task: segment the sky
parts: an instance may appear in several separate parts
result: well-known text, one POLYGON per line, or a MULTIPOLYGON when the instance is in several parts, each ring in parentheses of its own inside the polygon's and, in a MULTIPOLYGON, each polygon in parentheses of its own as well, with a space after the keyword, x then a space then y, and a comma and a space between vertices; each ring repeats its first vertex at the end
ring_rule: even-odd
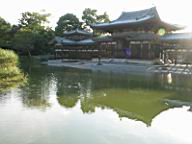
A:
POLYGON ((187 27, 186 30, 192 32, 192 0, 0 0, 1 5, 0 12, 0 16, 4 18, 4 19, 12 24, 17 24, 22 12, 30 11, 31 12, 41 12, 45 11, 45 13, 50 13, 51 15, 49 19, 50 23, 48 25, 54 28, 56 25, 57 20, 58 22, 59 17, 67 13, 74 13, 77 17, 81 18, 83 10, 87 8, 97 9, 99 14, 100 14, 106 11, 110 17, 111 20, 118 18, 123 11, 134 11, 148 8, 153 6, 157 6, 156 7, 162 20, 169 23, 182 25, 187 27))

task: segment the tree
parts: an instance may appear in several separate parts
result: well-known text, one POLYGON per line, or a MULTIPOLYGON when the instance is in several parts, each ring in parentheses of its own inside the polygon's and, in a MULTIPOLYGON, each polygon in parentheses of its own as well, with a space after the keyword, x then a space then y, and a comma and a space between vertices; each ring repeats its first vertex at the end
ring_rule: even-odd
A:
POLYGON ((49 18, 50 14, 42 14, 35 12, 25 12, 21 14, 22 16, 21 20, 20 18, 19 21, 19 25, 22 27, 27 27, 31 29, 37 29, 41 28, 40 29, 44 27, 44 24, 48 23, 48 16, 49 18))
POLYGON ((97 18, 96 22, 101 22, 99 23, 104 22, 110 22, 110 20, 108 15, 105 11, 104 14, 98 15, 97 18))
POLYGON ((49 44, 48 44, 54 37, 54 31, 50 28, 45 28, 47 29, 39 30, 39 32, 35 34, 34 41, 34 47, 33 54, 39 55, 37 54, 43 54, 52 52, 52 50, 49 44))
POLYGON ((93 9, 93 10, 89 8, 86 8, 83 12, 82 20, 85 22, 86 26, 85 25, 86 28, 92 24, 96 23, 97 21, 97 10, 93 9))
POLYGON ((90 29, 90 26, 93 24, 100 22, 107 22, 111 21, 109 19, 109 17, 108 15, 105 11, 104 14, 99 15, 97 14, 97 10, 88 8, 86 8, 83 12, 82 20, 83 20, 85 24, 85 28, 88 29, 90 29))
POLYGON ((20 50, 25 53, 28 53, 29 56, 31 56, 31 53, 36 55, 43 54, 51 52, 50 46, 48 44, 53 38, 54 37, 54 33, 53 30, 46 28, 48 29, 44 29, 37 31, 31 31, 30 29, 26 28, 22 28, 15 34, 13 44, 14 42, 14 47, 19 50, 20 50))
POLYGON ((81 26, 82 24, 77 17, 73 14, 67 13, 69 14, 66 14, 60 17, 57 23, 57 25, 55 29, 55 34, 59 36, 62 36, 64 31, 69 31, 74 30, 78 28, 81 29, 81 26))
POLYGON ((10 33, 11 37, 13 38, 16 33, 20 30, 21 26, 17 25, 12 25, 12 27, 10 33))
POLYGON ((22 13, 22 17, 19 21, 19 26, 12 30, 16 32, 14 36, 14 42, 13 40, 14 46, 15 48, 28 53, 30 57, 32 51, 32 54, 44 54, 45 52, 49 52, 50 49, 49 48, 48 42, 54 37, 54 33, 51 29, 51 28, 45 26, 45 25, 48 21, 49 14, 41 14, 34 12, 24 12, 26 13, 22 13))
POLYGON ((10 34, 11 28, 11 24, 7 22, 2 18, 0 16, 0 47, 9 47, 11 39, 10 34))

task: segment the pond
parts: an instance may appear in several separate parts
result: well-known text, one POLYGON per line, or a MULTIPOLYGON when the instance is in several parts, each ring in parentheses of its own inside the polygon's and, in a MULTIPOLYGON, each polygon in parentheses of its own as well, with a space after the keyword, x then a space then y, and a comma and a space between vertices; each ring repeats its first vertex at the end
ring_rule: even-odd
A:
POLYGON ((121 74, 94 72, 75 69, 48 67, 37 63, 27 64, 25 60, 22 68, 28 76, 27 85, 16 88, 0 94, 0 143, 3 144, 91 144, 163 144, 183 144, 192 143, 192 137, 191 133, 192 127, 192 77, 175 75, 145 75, 121 74))

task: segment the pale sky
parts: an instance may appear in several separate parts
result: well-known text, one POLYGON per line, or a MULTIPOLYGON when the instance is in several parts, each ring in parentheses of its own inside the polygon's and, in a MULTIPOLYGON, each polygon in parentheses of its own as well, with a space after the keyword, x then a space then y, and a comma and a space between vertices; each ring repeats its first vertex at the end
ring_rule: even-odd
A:
POLYGON ((49 19, 51 27, 55 27, 59 17, 67 13, 72 13, 76 15, 81 19, 82 11, 87 8, 97 9, 99 14, 100 14, 106 11, 112 20, 116 19, 123 11, 128 11, 139 10, 151 7, 156 6, 160 16, 162 20, 170 23, 175 24, 183 25, 189 27, 187 30, 192 32, 192 0, 0 0, 1 4, 0 12, 0 16, 9 22, 13 24, 17 24, 22 12, 31 11, 40 12, 44 10, 52 15, 49 19))

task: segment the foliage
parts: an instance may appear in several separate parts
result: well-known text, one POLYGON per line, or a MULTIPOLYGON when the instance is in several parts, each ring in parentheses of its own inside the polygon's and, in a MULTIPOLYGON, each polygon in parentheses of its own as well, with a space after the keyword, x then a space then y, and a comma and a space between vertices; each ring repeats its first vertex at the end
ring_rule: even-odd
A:
POLYGON ((19 24, 17 25, 13 25, 13 26, 0 17, 0 47, 13 49, 23 54, 34 55, 48 54, 52 52, 53 50, 52 46, 48 44, 53 40, 55 34, 59 36, 62 36, 64 31, 69 31, 77 29, 84 29, 91 30, 89 25, 91 25, 98 22, 107 22, 109 21, 109 17, 106 12, 104 14, 100 15, 97 14, 97 10, 88 8, 83 11, 82 22, 73 14, 69 13, 64 15, 60 17, 57 23, 57 25, 55 29, 55 33, 50 27, 46 26, 48 22, 48 17, 51 15, 46 13, 29 12, 25 12, 21 14, 21 18, 19 20, 19 24))
POLYGON ((109 17, 108 15, 105 11, 104 14, 99 15, 97 14, 97 10, 88 8, 86 8, 83 12, 82 20, 83 20, 85 24, 85 28, 88 29, 90 29, 90 26, 93 24, 100 22, 107 22, 111 21, 109 19, 109 17))
POLYGON ((0 46, 3 47, 8 47, 10 44, 10 37, 11 25, 2 18, 0 16, 0 46))
POLYGON ((6 67, 4 68, 8 67, 18 65, 18 57, 13 51, 0 49, 0 66, 2 70, 2 67, 6 67))
POLYGON ((50 49, 48 44, 51 39, 52 39, 54 35, 52 30, 50 29, 43 29, 36 31, 31 30, 27 28, 22 28, 15 34, 13 44, 14 42, 14 47, 23 51, 26 53, 26 52, 34 54, 42 54, 50 52, 50 49))
POLYGON ((34 42, 33 41, 35 37, 33 33, 30 31, 23 29, 21 29, 15 34, 13 42, 14 46, 14 48, 22 51, 25 52, 27 51, 29 55, 31 55, 30 51, 34 49, 33 44, 34 42))
POLYGON ((86 26, 86 27, 91 25, 92 24, 96 23, 97 21, 97 10, 93 9, 93 10, 89 8, 86 8, 83 12, 82 20, 85 22, 86 26))
POLYGON ((109 16, 105 11, 102 15, 98 15, 97 17, 97 21, 95 22, 101 22, 99 23, 104 22, 110 22, 109 16))
POLYGON ((13 34, 15 30, 16 32, 14 35, 13 43, 14 47, 15 48, 29 54, 29 55, 34 54, 42 54, 50 52, 50 49, 48 43, 52 40, 54 36, 54 32, 51 30, 52 29, 43 25, 48 22, 47 18, 48 19, 49 14, 41 14, 33 12, 24 12, 26 13, 22 13, 22 17, 19 21, 19 26, 14 28, 13 30, 12 28, 13 34))
POLYGON ((74 30, 78 28, 81 29, 81 26, 82 24, 77 17, 73 14, 67 13, 69 14, 66 14, 60 17, 57 23, 57 25, 55 29, 55 31, 56 35, 61 36, 62 36, 64 31, 70 31, 74 30))
POLYGON ((110 22, 108 14, 105 11, 103 14, 99 15, 97 14, 97 10, 88 8, 86 8, 83 12, 82 18, 83 22, 79 22, 81 21, 73 14, 69 13, 64 15, 60 17, 57 23, 57 25, 55 29, 55 34, 58 36, 62 36, 64 31, 71 31, 77 29, 85 29, 91 31, 90 25, 100 22, 110 22))
POLYGON ((48 22, 47 18, 51 15, 49 14, 42 14, 35 12, 25 12, 21 14, 22 16, 22 17, 19 21, 19 25, 22 27, 26 27, 32 30, 42 29, 44 27, 43 25, 47 23, 48 23, 48 22))
POLYGON ((13 51, 0 49, 0 93, 4 92, 10 89, 26 82, 26 78, 22 72, 18 67, 18 57, 13 51))

